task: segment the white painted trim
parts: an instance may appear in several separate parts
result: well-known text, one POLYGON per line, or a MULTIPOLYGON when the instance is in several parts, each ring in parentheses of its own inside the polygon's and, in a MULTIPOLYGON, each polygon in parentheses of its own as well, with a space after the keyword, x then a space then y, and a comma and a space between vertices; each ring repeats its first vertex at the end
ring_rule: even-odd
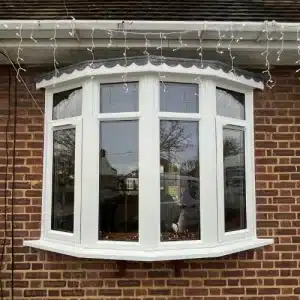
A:
POLYGON ((157 261, 180 260, 189 259, 206 258, 219 257, 246 250, 258 248, 275 243, 272 239, 264 239, 250 238, 252 239, 247 239, 230 243, 221 244, 215 247, 200 248, 196 247, 188 247, 183 250, 179 249, 167 250, 163 248, 155 250, 149 249, 151 251, 139 250, 136 246, 129 250, 119 250, 114 248, 108 249, 86 248, 79 245, 74 246, 42 240, 25 240, 23 245, 49 251, 56 252, 76 257, 99 259, 121 260, 136 261, 157 261))
POLYGON ((200 206, 201 228, 201 238, 204 243, 211 243, 213 244, 218 242, 218 228, 219 220, 218 220, 216 180, 217 176, 217 162, 216 157, 218 148, 216 144, 215 122, 216 106, 216 88, 215 83, 211 80, 207 80, 199 87, 199 96, 200 94, 199 110, 202 117, 199 128, 199 147, 200 169, 200 206))
POLYGON ((139 123, 139 229, 140 233, 139 240, 143 245, 150 249, 154 249, 160 240, 160 165, 159 152, 160 154, 159 120, 157 116, 159 109, 159 82, 158 77, 152 76, 144 76, 140 78, 139 89, 139 104, 141 116, 139 123))
POLYGON ((64 83, 82 78, 101 76, 114 75, 119 75, 124 73, 137 75, 138 74, 142 74, 152 72, 159 74, 165 73, 168 74, 193 75, 195 78, 199 76, 207 76, 211 77, 215 79, 222 79, 231 81, 245 86, 254 88, 263 89, 263 82, 257 82, 252 79, 246 79, 243 75, 237 76, 231 73, 227 73, 220 69, 216 70, 209 67, 201 69, 194 66, 187 68, 179 64, 175 66, 171 67, 166 64, 159 65, 159 66, 151 64, 149 61, 147 64, 140 66, 134 63, 133 63, 126 67, 118 64, 111 68, 109 68, 103 65, 100 68, 94 69, 88 66, 84 69, 79 71, 75 69, 71 74, 63 73, 61 76, 52 78, 48 80, 43 80, 36 84, 37 89, 44 88, 58 84, 64 83))
MULTIPOLYGON (((58 30, 69 30, 73 25, 78 30, 82 29, 87 30, 94 28, 97 30, 122 30, 125 23, 125 28, 132 31, 156 31, 160 32, 165 31, 203 30, 205 28, 206 31, 215 31, 216 27, 229 29, 232 24, 238 27, 237 29, 243 27, 243 31, 257 31, 261 32, 265 27, 265 23, 261 21, 257 22, 249 21, 233 21, 235 22, 227 21, 188 21, 190 22, 182 21, 149 21, 137 20, 124 22, 124 20, 72 20, 71 18, 67 20, 31 20, 17 19, 11 20, 9 19, 0 21, 0 26, 5 26, 9 30, 16 30, 16 28, 22 24, 22 30, 29 30, 36 29, 43 30, 52 30, 54 26, 58 24, 59 26, 58 30)), ((284 32, 297 31, 300 25, 300 22, 276 22, 278 26, 283 26, 282 31, 284 32)), ((268 23, 270 31, 272 29, 272 23, 270 20, 268 23)))
MULTIPOLYGON (((76 83, 70 87, 82 86, 83 92, 82 115, 66 119, 52 120, 53 93, 70 89, 69 83, 46 89, 44 180, 43 184, 42 233, 40 241, 26 241, 24 244, 51 251, 57 247, 57 252, 81 257, 102 258, 111 258, 108 253, 119 256, 115 259, 151 260, 211 257, 248 249, 264 244, 269 244, 273 241, 256 239, 256 219, 254 169, 253 97, 253 92, 249 85, 235 82, 227 84, 228 80, 215 80, 215 76, 203 77, 200 82, 191 81, 190 75, 169 72, 168 82, 198 83, 199 97, 199 113, 189 113, 160 112, 160 75, 152 72, 142 72, 133 80, 139 82, 139 112, 100 113, 100 85, 106 77, 91 78, 83 76, 81 83, 75 78, 76 83), (139 124, 139 242, 98 240, 99 213, 99 127, 100 121, 119 121, 122 120, 138 120, 139 124), (199 125, 200 199, 201 241, 160 241, 160 160, 159 133, 160 119, 191 121, 196 121, 199 125), (51 230, 51 209, 52 155, 53 150, 52 131, 57 129, 76 127, 75 189, 74 234, 51 230), (247 229, 228 233, 224 232, 223 173, 223 137, 222 126, 226 124, 245 128, 247 229), (246 120, 241 120, 217 116, 216 103, 216 85, 245 94, 245 108, 246 120)), ((115 78, 109 77, 109 83, 120 81, 115 78)))
POLYGON ((192 121, 196 121, 200 119, 200 117, 199 113, 185 113, 167 112, 159 112, 158 115, 161 120, 175 120, 192 121))
POLYGON ((67 88, 66 90, 66 86, 62 84, 58 84, 50 87, 48 88, 47 89, 48 92, 54 94, 67 91, 70 90, 80 88, 82 88, 82 81, 79 81, 75 82, 69 83, 67 88))
POLYGON ((248 125, 248 135, 247 139, 248 143, 248 167, 247 180, 249 181, 251 189, 248 188, 249 201, 248 212, 247 216, 250 229, 253 233, 253 236, 256 236, 256 198, 255 167, 255 148, 254 125, 254 98, 253 91, 248 91, 250 92, 245 93, 245 117, 247 121, 248 125))
MULTIPOLYGON (((49 148, 48 135, 49 130, 48 127, 48 120, 50 120, 52 116, 52 104, 53 106, 52 98, 52 94, 47 91, 45 93, 45 103, 44 126, 44 141, 43 150, 44 148, 43 155, 43 172, 42 195, 42 204, 41 227, 41 238, 43 239, 47 239, 47 227, 49 216, 49 210, 47 204, 47 189, 52 186, 47 182, 47 178, 52 178, 47 176, 49 167, 49 152, 51 152, 49 148)), ((51 221, 51 217, 50 215, 50 219, 51 221)))
POLYGON ((217 145, 218 150, 217 155, 217 174, 218 206, 219 235, 219 242, 230 241, 237 239, 248 238, 257 235, 254 231, 254 218, 256 210, 254 204, 255 200, 253 196, 253 180, 252 167, 254 159, 251 144, 251 134, 249 131, 249 124, 235 119, 217 116, 216 119, 217 145), (224 211, 225 207, 224 198, 224 175, 223 152, 223 128, 227 126, 233 126, 244 131, 245 163, 246 198, 246 229, 229 232, 225 232, 225 220, 224 211))
POLYGON ((101 121, 105 121, 122 120, 129 120, 136 119, 140 118, 140 113, 138 112, 123 112, 119 113, 101 113, 97 114, 97 118, 101 121))
POLYGON ((81 168, 82 146, 82 133, 81 118, 74 118, 59 120, 58 125, 55 121, 55 126, 51 125, 51 123, 48 123, 47 142, 47 161, 46 182, 48 182, 48 189, 46 189, 46 215, 45 234, 49 240, 61 240, 67 243, 80 243, 80 225, 81 203, 81 168), (51 225, 52 203, 52 171, 53 159, 53 131, 58 130, 65 129, 69 128, 75 128, 75 167, 74 172, 75 176, 74 189, 74 222, 73 233, 68 233, 56 230, 52 230, 51 225))
POLYGON ((99 144, 99 138, 100 134, 99 129, 99 122, 97 118, 97 112, 94 108, 97 101, 98 103, 101 95, 97 93, 99 85, 96 81, 88 80, 83 85, 83 98, 82 109, 83 127, 82 150, 84 154, 82 157, 82 179, 81 183, 82 187, 81 225, 81 241, 82 245, 95 243, 98 241, 99 213, 99 144))

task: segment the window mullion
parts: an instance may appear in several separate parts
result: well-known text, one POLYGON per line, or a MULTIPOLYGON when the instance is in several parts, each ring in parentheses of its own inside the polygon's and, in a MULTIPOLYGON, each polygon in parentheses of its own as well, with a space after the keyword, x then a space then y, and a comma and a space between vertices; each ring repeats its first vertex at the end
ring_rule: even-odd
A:
POLYGON ((51 206, 52 202, 51 195, 51 187, 50 183, 52 183, 52 154, 53 156, 52 141, 53 139, 50 126, 48 124, 52 117, 53 94, 49 92, 46 92, 45 97, 45 114, 44 119, 45 117, 44 126, 44 142, 43 175, 42 210, 42 214, 41 218, 42 228, 41 238, 47 239, 48 235, 48 231, 50 231, 51 227, 51 206))
POLYGON ((249 231, 249 235, 256 236, 256 207, 255 170, 255 151, 254 144, 255 146, 254 135, 254 118, 253 95, 253 91, 246 93, 245 98, 245 110, 247 125, 247 129, 245 139, 245 153, 246 175, 246 193, 247 201, 246 205, 247 227, 249 231))
POLYGON ((200 206, 201 228, 202 229, 201 236, 202 243, 215 244, 218 240, 218 208, 216 183, 217 179, 217 155, 216 132, 215 120, 216 110, 216 87, 214 81, 208 80, 202 83, 200 87, 200 108, 201 118, 199 132, 199 142, 200 172, 200 206))
POLYGON ((158 78, 154 76, 145 76, 140 79, 140 90, 139 94, 140 104, 140 113, 141 115, 139 125, 139 200, 139 229, 140 235, 139 239, 141 246, 150 249, 155 247, 158 243, 160 239, 160 172, 159 155, 160 151, 159 142, 159 122, 158 118, 159 84, 158 78))
POLYGON ((97 112, 95 110, 96 102, 99 101, 99 84, 93 80, 89 80, 84 83, 83 88, 82 114, 83 118, 83 126, 82 130, 83 134, 82 139, 82 189, 81 218, 81 244, 85 245, 95 243, 98 239, 98 228, 99 184, 98 185, 99 177, 99 123, 96 116, 97 112))

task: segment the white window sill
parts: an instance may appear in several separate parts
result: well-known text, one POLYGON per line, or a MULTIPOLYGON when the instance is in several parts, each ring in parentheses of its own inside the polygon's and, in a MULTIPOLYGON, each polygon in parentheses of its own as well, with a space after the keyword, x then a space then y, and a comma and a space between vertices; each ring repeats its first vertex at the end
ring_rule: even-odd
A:
POLYGON ((82 258, 105 259, 136 261, 157 261, 172 260, 191 259, 202 258, 219 257, 238 252, 266 246, 274 243, 273 239, 263 239, 254 238, 235 242, 208 248, 193 248, 189 247, 185 249, 171 250, 159 250, 151 251, 127 249, 122 250, 110 249, 96 249, 86 248, 79 246, 69 245, 42 240, 30 240, 24 241, 24 245, 27 246, 44 250, 82 258))

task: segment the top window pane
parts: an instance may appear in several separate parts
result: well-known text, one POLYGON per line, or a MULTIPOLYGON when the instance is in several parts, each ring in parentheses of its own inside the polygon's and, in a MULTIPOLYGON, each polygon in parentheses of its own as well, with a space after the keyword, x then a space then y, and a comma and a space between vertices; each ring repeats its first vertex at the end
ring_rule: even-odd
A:
POLYGON ((139 100, 138 91, 138 82, 133 82, 131 83, 127 83, 127 91, 124 87, 124 83, 105 84, 101 84, 100 101, 100 113, 108 113, 131 112, 135 112, 139 110, 139 106, 138 104, 139 100))
POLYGON ((160 111, 168 112, 189 113, 196 113, 199 111, 198 104, 199 100, 198 93, 198 84, 170 83, 160 83, 160 111))
POLYGON ((238 119, 240 119, 244 120, 245 118, 245 95, 241 93, 220 88, 217 88, 216 94, 217 96, 217 114, 221 116, 238 119))
POLYGON ((81 115, 82 107, 82 88, 76 88, 78 89, 74 89, 53 94, 53 112, 52 119, 55 120, 72 117, 79 116, 81 115))

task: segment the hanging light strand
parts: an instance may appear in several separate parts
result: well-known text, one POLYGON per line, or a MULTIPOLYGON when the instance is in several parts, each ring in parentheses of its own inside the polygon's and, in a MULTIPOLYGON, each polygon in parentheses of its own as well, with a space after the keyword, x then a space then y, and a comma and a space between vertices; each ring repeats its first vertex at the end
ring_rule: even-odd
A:
POLYGON ((113 34, 112 30, 108 30, 107 32, 109 36, 109 42, 107 46, 107 48, 110 48, 112 45, 113 34))
MULTIPOLYGON (((127 52, 129 49, 129 47, 127 45, 127 32, 124 28, 123 32, 124 38, 124 52, 123 50, 124 64, 125 70, 127 70, 127 69, 126 68, 128 63, 127 58, 127 52)), ((127 77, 127 71, 126 71, 124 75, 122 75, 123 83, 123 85, 125 92, 128 92, 127 77)))
POLYGON ((182 36, 182 34, 186 33, 187 31, 183 32, 180 32, 179 35, 179 41, 178 39, 179 43, 179 46, 177 48, 173 49, 173 53, 174 52, 182 48, 188 47, 187 46, 187 44, 183 43, 182 36))
MULTIPOLYGON (((160 32, 160 46, 156 48, 158 49, 156 50, 160 50, 160 65, 162 69, 163 67, 163 66, 165 58, 163 55, 163 40, 166 39, 166 35, 165 37, 164 33, 160 32)), ((164 92, 166 92, 167 89, 164 81, 165 77, 166 76, 161 75, 161 73, 159 70, 159 76, 161 83, 162 83, 164 88, 164 92)))
POLYGON ((148 47, 150 46, 150 42, 148 38, 147 39, 147 34, 144 34, 145 43, 145 47, 143 53, 143 54, 147 56, 148 63, 150 60, 150 53, 148 51, 148 47))
POLYGON ((38 21, 36 21, 36 25, 35 26, 32 30, 30 35, 30 39, 35 43, 39 43, 38 42, 34 37, 34 33, 38 25, 38 21))
POLYGON ((76 26, 75 28, 76 20, 72 15, 71 17, 72 20, 71 25, 71 31, 69 31, 69 35, 72 37, 76 37, 75 36, 76 28, 75 30, 76 26))
POLYGON ((26 68, 25 70, 21 65, 21 64, 24 60, 21 56, 21 52, 23 51, 22 46, 23 40, 22 33, 22 29, 23 25, 22 24, 16 29, 20 30, 15 34, 19 37, 19 42, 17 52, 17 60, 16 60, 18 67, 16 77, 19 82, 21 82, 21 78, 20 73, 21 71, 26 72, 26 68))
POLYGON ((93 28, 92 27, 91 38, 91 47, 86 49, 91 53, 92 57, 92 60, 90 64, 89 64, 92 68, 94 65, 95 58, 94 51, 95 47, 94 38, 94 33, 95 29, 93 28))
POLYGON ((277 52, 277 61, 280 61, 281 55, 283 53, 284 45, 284 27, 282 24, 281 28, 280 35, 281 46, 279 50, 277 52))
POLYGON ((200 63, 202 69, 203 67, 203 40, 204 30, 198 30, 199 48, 198 46, 197 51, 197 52, 200 58, 200 63))
POLYGON ((56 52, 58 47, 56 37, 57 33, 57 29, 59 26, 57 23, 54 27, 54 33, 52 37, 51 36, 50 41, 52 41, 52 43, 51 45, 53 49, 53 63, 54 71, 56 78, 59 74, 58 65, 59 65, 56 58, 56 52))
POLYGON ((269 44, 272 39, 269 34, 268 21, 265 22, 265 27, 262 32, 264 32, 266 37, 266 49, 260 54, 265 56, 265 62, 266 70, 263 71, 263 73, 266 73, 268 77, 266 84, 269 89, 271 89, 274 87, 275 83, 275 82, 272 77, 270 70, 269 53, 269 44))
POLYGON ((228 50, 231 62, 231 68, 229 72, 230 73, 231 73, 235 74, 234 63, 235 56, 232 55, 232 44, 235 40, 233 29, 233 25, 231 22, 230 29, 230 38, 231 38, 228 46, 228 50))
POLYGON ((220 29, 218 28, 216 28, 217 34, 218 32, 218 37, 219 39, 216 46, 216 52, 220 54, 222 54, 225 52, 222 50, 220 50, 222 41, 225 36, 225 35, 222 34, 220 29))
POLYGON ((239 31, 239 32, 235 41, 237 43, 239 43, 240 40, 243 40, 243 37, 241 33, 242 33, 246 25, 244 22, 242 25, 242 27, 239 31))

